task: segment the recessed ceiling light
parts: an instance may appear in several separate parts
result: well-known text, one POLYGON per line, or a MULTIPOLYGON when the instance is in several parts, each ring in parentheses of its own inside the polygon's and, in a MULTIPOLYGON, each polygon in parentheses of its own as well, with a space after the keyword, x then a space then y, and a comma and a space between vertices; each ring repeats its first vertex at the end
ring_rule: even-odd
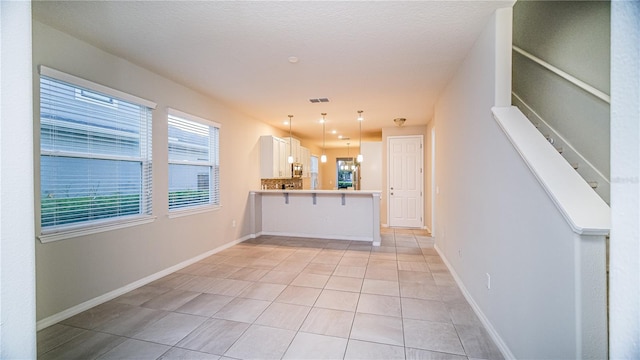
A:
POLYGON ((298 63, 299 59, 298 57, 294 56, 290 56, 288 59, 289 62, 293 64, 298 63))
POLYGON ((282 122, 285 124, 283 125, 287 125, 290 123, 287 121, 282 122))
POLYGON ((341 135, 339 135, 338 138, 341 139, 344 137, 341 135))
POLYGON ((331 130, 333 131, 330 133, 335 134, 338 132, 336 130, 331 130))

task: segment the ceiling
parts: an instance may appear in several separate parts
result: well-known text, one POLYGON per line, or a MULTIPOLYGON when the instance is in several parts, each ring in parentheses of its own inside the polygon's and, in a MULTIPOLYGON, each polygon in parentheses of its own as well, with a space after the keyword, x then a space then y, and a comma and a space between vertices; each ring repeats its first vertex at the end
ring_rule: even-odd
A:
POLYGON ((514 1, 355 1, 351 2, 211 1, 117 1, 35 1, 32 6, 35 19, 218 100, 246 115, 288 131, 287 115, 293 114, 292 128, 294 135, 322 146, 321 113, 326 112, 326 147, 345 147, 346 140, 338 140, 337 135, 349 136, 353 147, 359 139, 358 110, 363 110, 362 140, 381 139, 381 127, 394 127, 393 118, 407 118, 405 126, 423 125, 432 119, 435 101, 470 49, 496 8, 511 6, 514 1), (327 103, 310 103, 314 98, 329 98, 327 103), (289 57, 297 57, 297 63, 290 62, 289 57))

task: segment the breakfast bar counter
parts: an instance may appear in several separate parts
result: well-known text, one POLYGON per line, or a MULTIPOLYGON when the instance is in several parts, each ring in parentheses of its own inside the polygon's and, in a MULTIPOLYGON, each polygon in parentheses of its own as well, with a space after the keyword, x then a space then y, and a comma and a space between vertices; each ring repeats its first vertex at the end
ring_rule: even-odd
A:
POLYGON ((249 202, 251 217, 252 237, 263 235, 277 235, 297 237, 348 240, 371 241, 375 247, 380 245, 380 191, 342 190, 258 190, 250 192, 249 202))

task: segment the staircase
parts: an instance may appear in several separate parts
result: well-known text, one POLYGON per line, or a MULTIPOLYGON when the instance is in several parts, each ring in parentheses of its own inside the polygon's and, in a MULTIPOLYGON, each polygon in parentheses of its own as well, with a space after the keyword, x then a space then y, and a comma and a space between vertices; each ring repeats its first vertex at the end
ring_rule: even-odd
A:
POLYGON ((512 104, 518 107, 523 114, 527 117, 546 139, 550 145, 554 147, 581 176, 602 199, 608 204, 610 204, 610 180, 597 169, 554 129, 521 99, 517 94, 512 93, 512 104))

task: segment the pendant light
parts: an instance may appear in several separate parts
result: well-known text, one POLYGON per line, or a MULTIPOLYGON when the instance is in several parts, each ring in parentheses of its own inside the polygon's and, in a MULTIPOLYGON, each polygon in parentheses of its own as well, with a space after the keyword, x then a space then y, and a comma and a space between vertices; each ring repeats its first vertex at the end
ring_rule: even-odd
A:
POLYGON ((322 127, 323 135, 323 145, 322 154, 320 159, 322 163, 326 163, 327 162, 327 158, 325 154, 325 133, 326 135, 325 126, 325 116, 328 114, 324 113, 321 113, 322 117, 321 124, 322 122, 323 129, 322 127))
POLYGON ((288 157, 288 162, 289 164, 293 164, 292 147, 292 119, 293 115, 288 115, 289 119, 290 137, 289 135, 290 145, 290 153, 288 157))
POLYGON ((359 109, 358 113, 359 129, 359 138, 360 136, 359 143, 359 153, 357 156, 357 162, 360 163, 363 161, 363 156, 361 151, 362 135, 362 125, 363 117, 362 115, 363 111, 359 109))
MULTIPOLYGON (((341 163, 340 169, 343 170, 347 170, 349 169, 348 162, 347 160, 343 160, 341 163)), ((347 142, 347 157, 344 159, 347 159, 349 156, 349 142, 347 142)))
POLYGON ((350 144, 351 143, 347 142, 347 158, 350 159, 348 162, 345 162, 344 170, 346 170, 348 171, 352 169, 353 158, 351 157, 350 156, 350 146, 349 148, 350 144))

